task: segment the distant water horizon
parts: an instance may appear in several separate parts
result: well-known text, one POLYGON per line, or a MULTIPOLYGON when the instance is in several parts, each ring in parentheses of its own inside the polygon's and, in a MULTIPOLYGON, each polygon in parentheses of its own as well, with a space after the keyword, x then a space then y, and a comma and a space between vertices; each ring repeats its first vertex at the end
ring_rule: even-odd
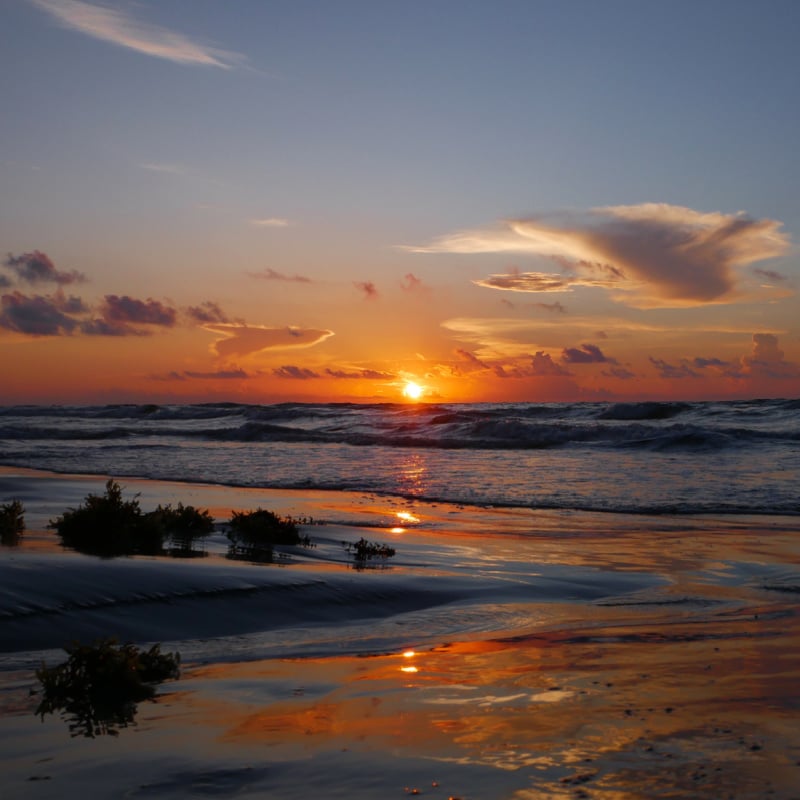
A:
POLYGON ((429 501, 570 511, 601 511, 637 514, 755 514, 800 516, 800 399, 771 400, 538 403, 284 403, 261 405, 228 402, 192 404, 24 405, 0 407, 0 465, 55 471, 267 488, 361 491, 429 501))

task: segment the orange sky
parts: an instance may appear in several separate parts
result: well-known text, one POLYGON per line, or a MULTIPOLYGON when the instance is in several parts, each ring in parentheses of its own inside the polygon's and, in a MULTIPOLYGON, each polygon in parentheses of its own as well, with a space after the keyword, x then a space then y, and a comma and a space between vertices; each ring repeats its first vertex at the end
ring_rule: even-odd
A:
POLYGON ((789 103, 800 62, 791 31, 798 6, 779 2, 768 16, 751 4, 732 3, 725 18, 680 1, 669 8, 559 4, 542 8, 512 2, 502 15, 486 7, 409 5, 403 9, 317 3, 269 10, 259 2, 174 4, 23 0, 9 7, 0 37, 1 96, 12 117, 0 132, 0 241, 0 357, 5 368, 0 403, 231 401, 399 401, 409 380, 421 385, 425 402, 788 397, 800 396, 800 329, 796 289, 800 273, 793 237, 799 225, 796 108, 789 103), (714 40, 693 35, 707 23, 714 40), (673 22, 691 12, 691 29, 673 22))

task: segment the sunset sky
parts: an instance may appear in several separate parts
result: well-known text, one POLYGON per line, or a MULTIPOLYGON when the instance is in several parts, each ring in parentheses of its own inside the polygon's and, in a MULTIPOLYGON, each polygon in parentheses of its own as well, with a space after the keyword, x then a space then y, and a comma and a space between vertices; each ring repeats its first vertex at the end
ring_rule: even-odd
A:
POLYGON ((489 0, 312 0, 4 0, 0 9, 0 337, 0 403, 272 401, 401 401, 408 381, 422 386, 422 400, 451 402, 796 397, 800 394, 800 155, 800 1, 489 0))

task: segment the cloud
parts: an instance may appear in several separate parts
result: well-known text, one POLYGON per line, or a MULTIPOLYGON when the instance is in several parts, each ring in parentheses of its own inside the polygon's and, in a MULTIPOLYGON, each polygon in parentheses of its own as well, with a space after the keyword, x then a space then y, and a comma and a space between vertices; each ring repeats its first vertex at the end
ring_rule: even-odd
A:
POLYGON ((403 248, 418 253, 491 253, 520 252, 554 259, 577 277, 534 272, 496 275, 477 283, 486 287, 516 291, 565 291, 587 278, 591 285, 612 289, 616 300, 638 306, 685 306, 734 300, 738 283, 737 268, 785 254, 789 247, 789 237, 781 231, 782 224, 776 220, 751 218, 745 214, 706 213, 667 204, 647 203, 638 205, 597 208, 583 216, 567 216, 561 224, 547 224, 540 218, 506 220, 496 227, 459 232, 439 238, 428 246, 403 248))
POLYGON ((787 280, 786 276, 776 271, 756 267, 752 269, 754 273, 769 281, 777 283, 781 283, 787 280))
POLYGON ((610 280, 583 278, 552 273, 534 272, 514 272, 502 274, 493 274, 486 278, 471 281, 476 285, 486 288, 520 292, 572 292, 575 286, 585 286, 607 288, 611 288, 616 281, 610 280))
POLYGON ((141 325, 170 328, 177 324, 177 310, 151 298, 144 301, 125 295, 106 295, 99 310, 100 316, 81 323, 81 332, 87 335, 100 336, 149 336, 152 330, 135 327, 141 325))
POLYGON ((247 272, 246 274, 252 278, 264 280, 273 280, 293 282, 310 283, 312 282, 310 278, 299 275, 289 276, 269 268, 265 268, 262 272, 247 272))
POLYGON ((273 369, 273 375, 279 378, 303 380, 316 379, 322 377, 310 369, 293 365, 285 365, 279 368, 273 369))
POLYGON ((328 376, 338 379, 356 379, 379 380, 387 380, 392 379, 396 376, 391 373, 371 369, 349 370, 340 370, 326 369, 325 372, 328 376))
POLYGON ((46 283, 55 283, 61 285, 85 282, 87 277, 78 271, 64 272, 57 270, 51 259, 43 252, 35 250, 16 257, 9 253, 4 262, 4 266, 12 270, 18 278, 31 284, 46 283))
POLYGON ((591 344, 582 344, 579 348, 565 348, 562 352, 561 358, 564 362, 576 364, 581 363, 616 363, 615 359, 607 357, 598 346, 591 344))
POLYGON ((621 380, 628 380, 636 378, 636 374, 624 367, 620 366, 612 366, 607 370, 603 370, 600 374, 604 376, 621 380))
POLYGON ((174 370, 164 374, 153 374, 148 376, 149 380, 164 381, 185 381, 189 379, 196 380, 236 380, 249 379, 253 377, 245 371, 239 368, 231 368, 208 372, 194 371, 185 370, 181 371, 174 370))
POLYGON ((241 368, 226 369, 209 372, 184 371, 183 375, 192 379, 213 380, 246 379, 252 377, 241 368))
POLYGON ((663 360, 649 357, 649 360, 656 369, 660 378, 673 380, 674 379, 697 378, 701 377, 698 373, 694 371, 686 360, 683 358, 679 364, 671 364, 663 360))
POLYGON ((334 335, 333 331, 321 329, 302 329, 293 327, 273 328, 234 323, 220 324, 204 324, 204 329, 223 336, 213 344, 213 350, 221 357, 243 356, 263 351, 303 348, 311 347, 334 335))
POLYGON ((476 370, 489 370, 493 368, 490 365, 480 359, 473 353, 461 348, 459 348, 454 351, 456 356, 466 365, 476 370))
POLYGON ((283 228, 292 225, 288 219, 275 217, 269 217, 271 218, 250 219, 249 221, 251 225, 258 227, 279 228, 283 228))
POLYGON ((370 300, 379 298, 379 293, 374 283, 370 281, 365 281, 363 282, 354 282, 353 285, 358 289, 364 293, 365 299, 370 300))
POLYGON ((400 282, 401 288, 405 291, 411 293, 425 293, 429 291, 430 287, 426 286, 420 278, 419 278, 409 271, 400 282))
POLYGON ((98 39, 154 57, 182 64, 209 66, 227 69, 245 60, 241 55, 210 47, 193 41, 185 36, 154 25, 139 21, 122 11, 92 4, 81 0, 30 0, 33 4, 53 16, 65 27, 98 39))
POLYGON ((126 295, 105 295, 104 319, 117 323, 130 323, 172 327, 176 324, 177 314, 175 309, 150 298, 145 301, 139 300, 126 295))
POLYGON ((780 348, 777 336, 767 333, 755 333, 752 338, 752 350, 750 354, 742 357, 741 361, 743 373, 752 377, 772 379, 800 378, 800 366, 785 360, 783 352, 780 348))
POLYGON ((230 321, 225 313, 218 304, 211 301, 206 301, 197 306, 191 306, 187 308, 185 313, 191 321, 201 324, 210 323, 226 323, 230 321))
POLYGON ((31 297, 16 291, 0 296, 0 327, 19 333, 32 336, 55 336, 72 334, 80 323, 69 314, 84 310, 81 300, 77 298, 64 298, 62 293, 51 296, 35 295, 31 297))

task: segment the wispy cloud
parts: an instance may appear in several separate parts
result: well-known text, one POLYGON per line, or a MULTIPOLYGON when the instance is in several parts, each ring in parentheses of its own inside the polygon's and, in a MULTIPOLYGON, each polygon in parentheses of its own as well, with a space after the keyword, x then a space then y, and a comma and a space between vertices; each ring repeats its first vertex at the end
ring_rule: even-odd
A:
POLYGON ((331 330, 305 329, 293 327, 273 328, 240 324, 209 324, 202 326, 207 330, 222 336, 213 345, 214 352, 221 357, 244 356, 262 351, 304 348, 313 346, 334 335, 331 330))
POLYGON ((255 218, 249 220, 250 224, 257 227, 270 228, 283 228, 291 226, 291 221, 285 218, 273 217, 267 218, 255 218))
POLYGON ((95 38, 151 56, 182 64, 198 65, 229 69, 244 62, 244 57, 239 54, 222 50, 197 42, 182 34, 134 18, 123 11, 78 0, 29 0, 35 5, 57 19, 63 26, 95 38))
POLYGON ((361 291, 363 294, 365 299, 370 300, 376 299, 380 296, 377 288, 372 281, 365 281, 361 282, 353 282, 354 287, 361 291))
POLYGON ((266 268, 260 272, 247 272, 246 274, 253 278, 261 280, 270 280, 305 283, 312 283, 311 279, 305 276, 299 275, 287 275, 269 268, 266 268))
POLYGON ((566 291, 588 279, 591 285, 612 289, 616 300, 635 306, 686 306, 736 300, 739 280, 736 269, 787 253, 790 242, 779 221, 753 218, 743 213, 700 212, 689 208, 655 203, 637 205, 602 207, 582 215, 569 215, 551 224, 542 217, 507 220, 495 226, 448 234, 425 246, 403 248, 417 253, 526 253, 556 260, 568 275, 531 272, 492 276, 478 285, 518 291, 566 291))

